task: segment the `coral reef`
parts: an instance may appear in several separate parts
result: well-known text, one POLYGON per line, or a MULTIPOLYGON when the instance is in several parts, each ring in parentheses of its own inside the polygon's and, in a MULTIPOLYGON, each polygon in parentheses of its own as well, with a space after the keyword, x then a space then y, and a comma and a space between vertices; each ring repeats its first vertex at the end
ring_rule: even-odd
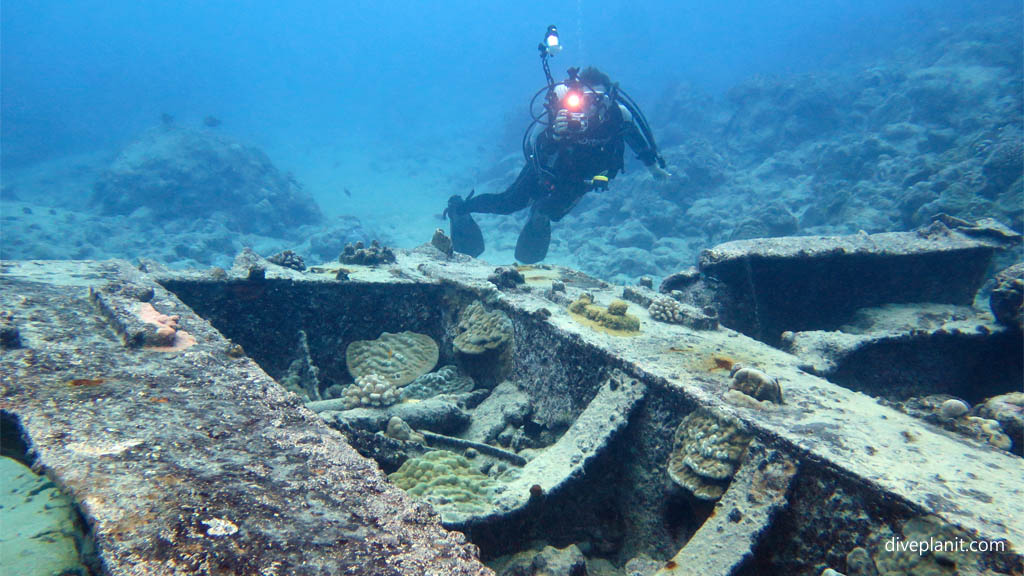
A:
POLYGON ((977 415, 986 419, 998 421, 1001 427, 1013 442, 1012 451, 1021 456, 1024 440, 1024 392, 1012 392, 990 398, 976 406, 977 415))
POLYGON ((444 232, 442 229, 438 228, 435 231, 430 242, 432 246, 442 253, 449 257, 451 257, 454 253, 452 241, 444 232))
POLYGON ((796 234, 798 230, 798 221, 781 202, 775 201, 759 207, 753 214, 739 222, 728 239, 735 240, 788 236, 796 234))
POLYGON ((608 330, 619 332, 638 332, 640 328, 639 318, 626 313, 628 306, 626 302, 619 300, 611 302, 607 308, 602 308, 594 303, 593 296, 588 293, 584 293, 575 301, 568 306, 569 312, 587 319, 608 330))
POLYGON ((782 403, 781 389, 777 378, 773 378, 764 372, 755 368, 734 364, 731 368, 730 373, 732 380, 729 390, 735 390, 759 401, 766 401, 778 404, 782 403))
POLYGON ((393 416, 388 421, 385 433, 389 438, 405 442, 409 441, 413 442, 424 443, 425 439, 424 435, 416 432, 402 419, 397 416, 393 416))
POLYGON ((1003 270, 996 275, 995 280, 996 284, 990 296, 990 307, 998 322, 1018 331, 1024 330, 1024 263, 1018 263, 1003 270))
POLYGON ((460 367, 482 386, 492 387, 506 377, 511 369, 511 356, 513 340, 513 325, 508 316, 500 310, 487 311, 480 302, 473 302, 462 311, 453 344, 460 367))
POLYGON ((686 325, 697 330, 712 330, 718 327, 717 313, 713 307, 707 307, 703 310, 698 310, 696 307, 681 303, 669 296, 653 297, 648 309, 652 318, 661 322, 686 325))
POLYGON ((391 482, 412 496, 430 503, 441 515, 443 520, 450 521, 467 516, 474 516, 484 514, 493 509, 491 497, 494 484, 490 478, 475 469, 465 457, 446 450, 436 450, 416 458, 409 459, 395 472, 389 475, 391 482))
POLYGON ((690 491, 697 498, 703 500, 716 500, 721 497, 739 466, 752 436, 744 430, 739 422, 718 415, 705 408, 698 408, 685 417, 676 430, 673 449, 668 462, 668 473, 674 482, 690 491))
POLYGON ((195 219, 214 218, 225 223, 229 230, 273 236, 290 236, 300 225, 320 223, 322 215, 313 198, 289 175, 282 174, 262 151, 246 146, 223 135, 204 130, 173 128, 151 130, 125 148, 94 185, 91 201, 102 213, 128 215, 142 208, 159 227, 172 220, 189 224, 195 219))
POLYGON ((342 253, 346 245, 367 237, 376 237, 375 233, 366 227, 358 217, 350 215, 345 215, 331 221, 331 225, 309 236, 309 254, 316 257, 322 262, 334 260, 342 253))
POLYGON ((425 399, 446 394, 460 394, 472 391, 475 384, 471 378, 459 374, 456 367, 452 365, 446 365, 433 372, 422 375, 409 384, 402 388, 402 399, 425 399))
POLYGON ((1024 404, 1024 393, 1011 393, 992 398, 974 408, 972 416, 968 404, 960 399, 944 394, 935 394, 911 398, 901 401, 878 400, 883 404, 951 431, 988 443, 997 448, 1008 451, 1020 448, 1020 440, 1014 446, 1010 437, 1014 430, 1014 415, 1016 411, 1017 425, 1019 430, 1022 408, 1011 403, 1016 401, 1024 404), (1004 432, 1003 421, 1007 422, 1008 428, 1004 432))
POLYGON ((982 438, 995 447, 1003 450, 1010 451, 1012 447, 1012 441, 1010 437, 1004 433, 999 421, 975 416, 967 416, 965 419, 967 426, 974 431, 974 435, 982 438))
POLYGON ((944 401, 940 406, 940 415, 945 418, 953 419, 958 418, 968 413, 970 409, 968 405, 961 400, 955 398, 951 398, 944 401))
POLYGON ((499 310, 487 311, 480 302, 474 302, 463 310, 457 329, 458 333, 453 342, 456 351, 461 354, 470 355, 478 355, 490 350, 499 349, 511 343, 513 338, 513 329, 512 322, 506 314, 499 310))
POLYGON ((339 262, 345 264, 374 266, 381 264, 393 263, 396 259, 394 252, 391 248, 381 245, 377 240, 373 240, 368 248, 360 241, 353 243, 347 244, 338 258, 339 262))
POLYGON ((385 407, 395 403, 400 399, 400 392, 393 383, 375 374, 368 374, 357 378, 355 382, 345 389, 342 399, 347 410, 361 406, 380 407, 385 407))
POLYGON ((267 258, 268 261, 276 265, 289 268, 298 271, 304 271, 306 268, 303 258, 292 250, 285 250, 267 258))
POLYGON ((407 331, 398 333, 384 332, 377 340, 354 341, 346 348, 346 362, 349 372, 354 379, 371 374, 379 375, 396 386, 403 386, 432 370, 437 363, 440 352, 435 341, 427 335, 407 331))
POLYGON ((667 294, 677 290, 683 290, 700 280, 700 272, 696 266, 690 266, 680 271, 666 276, 659 286, 659 292, 667 294))
POLYGON ((525 277, 514 267, 508 266, 496 267, 494 272, 488 276, 488 281, 495 285, 500 289, 511 290, 515 289, 520 285, 525 283, 525 277))

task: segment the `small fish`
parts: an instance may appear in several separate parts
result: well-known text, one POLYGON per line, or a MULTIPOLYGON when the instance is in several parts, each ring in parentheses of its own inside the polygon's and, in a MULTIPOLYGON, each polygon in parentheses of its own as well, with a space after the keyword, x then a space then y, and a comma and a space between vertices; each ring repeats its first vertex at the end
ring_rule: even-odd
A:
POLYGON ((203 123, 205 126, 213 128, 221 125, 221 120, 216 117, 211 115, 204 118, 203 123))
POLYGON ((352 196, 350 191, 348 188, 344 188, 343 190, 346 196, 351 198, 351 196, 352 196))
POLYGON ((71 386, 96 386, 104 383, 105 379, 72 379, 67 383, 71 386))

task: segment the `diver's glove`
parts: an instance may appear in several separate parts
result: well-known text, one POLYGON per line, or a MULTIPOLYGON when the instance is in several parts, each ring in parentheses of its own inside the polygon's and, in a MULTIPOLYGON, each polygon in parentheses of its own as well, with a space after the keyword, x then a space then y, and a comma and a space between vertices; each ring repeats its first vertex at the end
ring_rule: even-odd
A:
POLYGON ((647 168, 654 179, 660 181, 667 181, 673 175, 664 168, 660 166, 658 161, 647 166, 647 168))

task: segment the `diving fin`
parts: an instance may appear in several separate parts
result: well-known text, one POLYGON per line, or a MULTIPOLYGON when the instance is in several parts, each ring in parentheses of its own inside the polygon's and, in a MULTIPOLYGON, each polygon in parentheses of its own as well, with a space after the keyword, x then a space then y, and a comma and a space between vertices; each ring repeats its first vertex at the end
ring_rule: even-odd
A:
POLYGON ((518 238, 515 250, 515 259, 524 264, 531 264, 542 261, 546 256, 549 247, 551 234, 551 222, 548 216, 532 211, 530 217, 520 234, 518 238))
POLYGON ((480 228, 469 213, 461 213, 456 210, 447 210, 447 215, 450 221, 450 226, 453 249, 458 252, 474 257, 479 256, 485 249, 484 240, 480 228))

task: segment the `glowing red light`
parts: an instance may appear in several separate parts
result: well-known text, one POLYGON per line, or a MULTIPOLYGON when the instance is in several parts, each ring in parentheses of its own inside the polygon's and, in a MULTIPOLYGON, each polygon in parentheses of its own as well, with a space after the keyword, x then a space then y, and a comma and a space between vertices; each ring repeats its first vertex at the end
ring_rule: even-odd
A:
POLYGON ((566 107, 570 109, 577 109, 581 106, 582 100, 581 95, 575 92, 571 92, 566 96, 565 101, 566 107))

